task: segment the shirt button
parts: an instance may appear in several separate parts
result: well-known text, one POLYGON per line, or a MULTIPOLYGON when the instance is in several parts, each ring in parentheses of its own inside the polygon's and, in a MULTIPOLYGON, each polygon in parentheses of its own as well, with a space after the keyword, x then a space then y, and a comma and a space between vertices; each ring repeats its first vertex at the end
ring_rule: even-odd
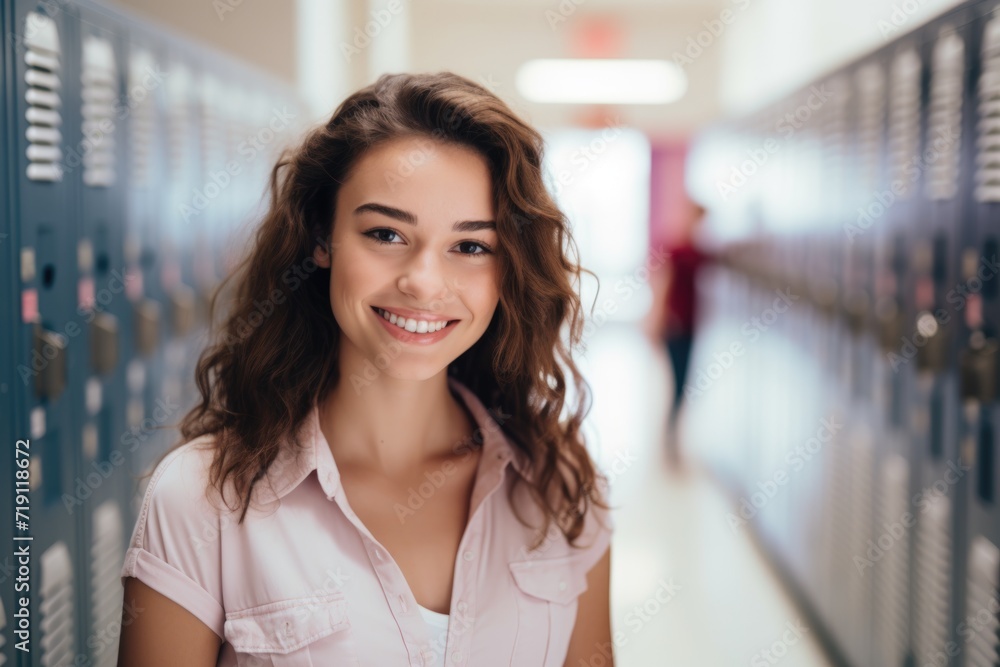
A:
POLYGON ((459 651, 454 651, 452 654, 452 661, 458 663, 462 661, 462 653, 459 651))
POLYGON ((457 605, 457 607, 458 611, 464 613, 467 609, 467 605, 465 601, 459 601, 457 605))
POLYGON ((558 584, 558 587, 560 591, 565 590, 567 586, 567 582, 565 580, 561 580, 558 584))
POLYGON ((463 555, 463 556, 466 561, 470 561, 474 559, 474 555, 472 551, 465 551, 463 555))

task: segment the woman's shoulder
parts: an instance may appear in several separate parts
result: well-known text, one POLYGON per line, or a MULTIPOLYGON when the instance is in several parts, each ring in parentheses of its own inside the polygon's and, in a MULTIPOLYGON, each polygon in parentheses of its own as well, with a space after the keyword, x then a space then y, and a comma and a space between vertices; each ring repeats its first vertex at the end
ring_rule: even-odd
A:
MULTIPOLYGON (((516 531, 524 543, 520 545, 514 559, 533 561, 539 558, 559 560, 582 574, 586 574, 606 552, 610 544, 615 525, 611 509, 603 507, 592 501, 595 496, 605 504, 609 505, 609 489, 604 475, 597 475, 588 494, 591 500, 565 510, 561 523, 570 523, 569 519, 578 517, 580 521, 579 531, 572 542, 558 525, 553 515, 549 528, 535 548, 529 547, 538 537, 538 521, 544 521, 543 511, 526 490, 520 494, 515 494, 511 515, 526 515, 533 527, 516 531)), ((512 519, 508 525, 515 525, 512 519)))
POLYGON ((147 488, 151 487, 176 494, 191 495, 197 482, 207 482, 212 463, 215 459, 215 436, 206 434, 176 446, 159 461, 154 469, 147 488))
POLYGON ((159 532, 161 538, 171 537, 178 538, 190 533, 193 528, 201 532, 205 525, 216 524, 226 509, 217 490, 211 482, 210 470, 215 456, 214 435, 203 435, 175 447, 161 458, 154 468, 142 496, 142 502, 130 546, 139 547, 149 543, 149 531, 159 532))
POLYGON ((121 578, 134 577, 191 611, 222 637, 223 623, 221 561, 221 528, 219 505, 213 501, 209 475, 214 449, 211 437, 202 436, 174 448, 157 463, 147 484, 121 572, 121 578))

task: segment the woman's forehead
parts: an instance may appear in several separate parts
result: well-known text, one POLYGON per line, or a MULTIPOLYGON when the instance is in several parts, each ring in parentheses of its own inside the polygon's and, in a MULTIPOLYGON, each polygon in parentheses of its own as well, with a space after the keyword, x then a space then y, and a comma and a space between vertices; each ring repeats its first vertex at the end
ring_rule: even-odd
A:
POLYGON ((486 160, 472 149, 425 138, 406 137, 374 147, 360 157, 350 176, 341 187, 338 199, 338 214, 349 215, 361 204, 375 203, 404 210, 416 216, 419 224, 425 217, 458 216, 464 219, 493 217, 492 180, 486 160))

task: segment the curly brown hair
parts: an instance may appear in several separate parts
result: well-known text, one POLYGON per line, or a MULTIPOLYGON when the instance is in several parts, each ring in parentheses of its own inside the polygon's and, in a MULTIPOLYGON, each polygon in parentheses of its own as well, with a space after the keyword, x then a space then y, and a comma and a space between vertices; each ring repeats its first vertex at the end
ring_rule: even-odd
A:
POLYGON ((544 141, 539 133, 523 121, 495 94, 473 81, 450 72, 386 75, 345 99, 326 123, 310 130, 297 148, 283 152, 269 175, 270 203, 247 253, 214 294, 210 302, 211 343, 200 355, 195 374, 201 400, 179 423, 182 440, 165 452, 207 433, 214 436, 215 455, 210 472, 211 483, 221 491, 229 479, 239 499, 241 524, 251 501, 253 486, 263 478, 287 438, 296 439, 310 411, 338 382, 339 327, 330 308, 329 273, 311 258, 317 243, 328 249, 337 191, 364 152, 382 142, 404 136, 426 137, 474 149, 487 160, 492 183, 499 247, 500 302, 484 335, 448 367, 448 372, 476 394, 479 399, 509 416, 500 427, 515 446, 527 455, 532 470, 529 491, 546 518, 532 549, 540 546, 554 521, 571 545, 575 545, 591 503, 608 508, 596 484, 602 477, 586 450, 580 426, 589 410, 589 388, 571 357, 570 347, 581 341, 583 326, 580 298, 574 289, 584 269, 565 255, 564 244, 575 246, 567 221, 544 185, 542 168, 544 141), (235 282, 230 311, 215 324, 220 295, 231 280, 235 282), (567 373, 572 377, 578 402, 565 421, 559 421, 566 401, 567 373), (273 311, 263 316, 259 305, 266 302, 273 311), (570 340, 560 336, 565 324, 570 340))

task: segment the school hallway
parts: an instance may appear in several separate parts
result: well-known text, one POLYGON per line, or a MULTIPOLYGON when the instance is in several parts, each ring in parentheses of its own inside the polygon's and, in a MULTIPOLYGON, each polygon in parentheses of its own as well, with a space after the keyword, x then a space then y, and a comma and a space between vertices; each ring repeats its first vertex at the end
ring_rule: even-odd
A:
MULTIPOLYGON (((619 667, 653 666, 688 667, 780 664, 790 667, 832 667, 805 620, 744 527, 734 532, 727 521, 727 513, 734 511, 733 500, 698 459, 697 451, 684 451, 686 464, 683 473, 668 469, 666 455, 666 408, 672 397, 669 362, 664 350, 656 350, 635 326, 608 324, 594 335, 583 371, 594 393, 587 442, 611 482, 616 527, 612 544, 612 624, 616 643, 615 654, 619 667)), ((595 656, 593 666, 604 664, 595 656)))

